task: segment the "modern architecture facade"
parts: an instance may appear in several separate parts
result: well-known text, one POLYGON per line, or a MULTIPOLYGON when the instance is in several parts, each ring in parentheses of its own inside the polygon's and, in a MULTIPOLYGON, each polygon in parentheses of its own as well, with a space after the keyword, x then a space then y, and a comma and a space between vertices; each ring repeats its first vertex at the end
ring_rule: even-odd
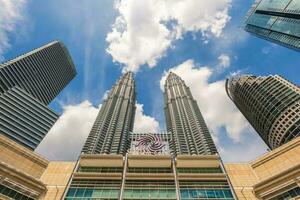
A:
POLYGON ((17 86, 25 91, 39 101, 47 106, 76 75, 76 70, 72 60, 68 51, 62 42, 54 41, 43 46, 17 57, 0 65, 0 92, 2 93, 15 86, 17 86))
POLYGON ((84 146, 82 152, 85 154, 120 154, 125 155, 129 147, 129 133, 133 128, 134 119, 135 115, 135 103, 136 99, 135 84, 132 72, 128 72, 120 78, 112 88, 103 103, 96 119, 84 146))
POLYGON ((167 131, 159 133, 138 133, 132 132, 134 120, 135 104, 135 86, 132 73, 128 72, 120 78, 110 91, 101 108, 85 144, 70 181, 62 199, 126 199, 130 200, 137 199, 182 199, 186 200, 199 199, 208 199, 231 200, 235 199, 234 194, 230 185, 225 171, 199 109, 188 88, 178 76, 172 73, 168 76, 166 83, 166 93, 165 97, 167 108, 167 131), (170 127, 179 123, 174 129, 170 127))
POLYGON ((300 88, 294 84, 277 75, 273 76, 261 76, 257 77, 255 76, 248 75, 244 76, 236 76, 226 80, 226 90, 228 95, 254 128, 261 137, 270 148, 270 149, 274 149, 300 135, 300 88))
POLYGON ((72 79, 76 74, 76 70, 68 51, 62 43, 58 41, 54 41, 0 65, 0 133, 31 149, 35 149, 58 118, 58 115, 47 107, 47 106, 72 79))
POLYGON ((171 133, 174 150, 174 154, 204 155, 212 155, 217 153, 217 151, 210 134, 196 101, 194 100, 190 90, 185 84, 183 80, 178 76, 174 73, 170 72, 166 80, 164 88, 165 114, 166 119, 167 131, 171 133))
POLYGON ((200 199, 207 199, 230 200, 236 199, 227 178, 227 176, 220 159, 218 155, 178 155, 175 157, 169 153, 169 147, 170 135, 167 133, 130 133, 131 146, 127 154, 124 156, 120 154, 81 154, 80 158, 72 175, 72 179, 63 198, 69 200, 78 198, 83 199, 126 199, 130 200, 137 199, 166 199, 170 200, 175 199, 189 200, 200 199))
POLYGON ((245 26, 245 30, 259 37, 270 41, 293 49, 299 51, 300 49, 300 25, 299 27, 300 19, 300 4, 299 0, 256 0, 256 1, 249 11, 246 17, 245 26))

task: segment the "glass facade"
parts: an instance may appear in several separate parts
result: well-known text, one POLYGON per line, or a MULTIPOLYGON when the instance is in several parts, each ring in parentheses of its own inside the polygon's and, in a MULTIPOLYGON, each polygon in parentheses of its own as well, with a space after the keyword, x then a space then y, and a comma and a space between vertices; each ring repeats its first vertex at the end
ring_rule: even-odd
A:
POLYGON ((208 199, 229 200, 234 200, 234 198, 232 194, 229 186, 227 182, 223 182, 221 181, 217 182, 199 181, 181 181, 179 182, 180 186, 180 191, 181 199, 184 200, 195 200, 204 199, 202 200, 208 199))
POLYGON ((14 190, 10 188, 3 185, 0 185, 0 194, 1 194, 7 197, 17 200, 33 200, 33 198, 31 198, 14 190))
MULTIPOLYGON (((136 199, 167 199, 169 200, 176 199, 176 191, 175 182, 172 180, 127 180, 125 184, 123 199, 127 199, 131 200, 136 199)), ((71 185, 66 196, 66 200, 74 200, 79 199, 83 200, 100 199, 118 199, 120 194, 120 182, 118 181, 82 180, 78 181, 74 180, 71 185)), ((230 200, 234 200, 234 198, 229 187, 228 183, 225 181, 179 181, 180 189, 180 195, 182 200, 207 199, 230 200)))
POLYGON ((114 200, 119 198, 119 194, 121 183, 121 181, 117 180, 73 180, 69 189, 67 193, 66 198, 68 200, 74 200, 79 199, 83 200, 100 199, 112 199, 114 200))
POLYGON ((172 169, 170 168, 128 168, 128 172, 131 173, 172 173, 172 169))
POLYGON ((144 180, 140 181, 136 180, 133 181, 129 180, 127 181, 126 181, 123 199, 167 199, 171 200, 172 199, 176 199, 176 195, 175 182, 173 181, 156 181, 144 180))
POLYGON ((260 136, 271 149, 274 149, 286 143, 292 139, 300 135, 300 92, 299 87, 292 83, 277 75, 273 76, 264 76, 258 77, 249 75, 233 77, 226 81, 226 90, 228 95, 247 119, 260 136))
POLYGON ((77 171, 80 172, 96 173, 122 173, 123 169, 122 168, 106 167, 79 167, 77 171))
POLYGON ((180 173, 222 173, 222 172, 221 168, 177 168, 177 172, 180 173))
POLYGON ((62 43, 58 41, 54 41, 50 43, 4 63, 0 64, 0 126, 1 134, 32 150, 36 148, 57 120, 58 115, 50 109, 47 106, 74 77, 77 73, 67 49, 62 47, 62 43))
POLYGON ((258 36, 276 43, 300 51, 300 4, 299 0, 258 0, 251 9, 247 17, 246 22, 245 30, 258 36))

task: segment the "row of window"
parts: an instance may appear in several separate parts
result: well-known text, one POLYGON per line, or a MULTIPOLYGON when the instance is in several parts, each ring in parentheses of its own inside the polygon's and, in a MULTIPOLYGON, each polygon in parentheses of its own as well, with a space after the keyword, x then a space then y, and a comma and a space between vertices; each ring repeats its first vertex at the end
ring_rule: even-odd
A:
POLYGON ((173 189, 166 189, 162 188, 160 189, 125 189, 124 194, 124 199, 176 199, 176 192, 175 188, 173 189))
POLYGON ((90 188, 70 188, 66 196, 67 198, 74 197, 82 197, 89 198, 87 197, 98 198, 118 198, 119 196, 119 189, 111 188, 94 188, 96 189, 90 188))
POLYGON ((122 168, 106 167, 80 167, 78 170, 78 172, 87 172, 102 173, 122 173, 123 169, 122 168))
MULTIPOLYGON (((180 189, 180 194, 182 199, 205 199, 232 200, 234 199, 230 189, 198 189, 192 188, 186 189, 180 189)), ((161 189, 125 189, 123 198, 126 199, 176 199, 176 192, 175 188, 173 189, 159 188, 161 189)), ((107 199, 114 199, 119 197, 119 189, 94 189, 70 188, 66 198, 71 200, 72 198, 77 199, 77 198, 84 199, 100 198, 107 199)), ((290 191, 289 196, 297 194, 295 191, 290 191)))
POLYGON ((128 168, 128 172, 131 173, 172 173, 172 169, 170 168, 128 168))
POLYGON ((222 172, 221 168, 177 168, 177 172, 180 173, 222 173, 222 172))
POLYGON ((0 185, 0 194, 1 194, 8 197, 13 199, 16 200, 33 200, 33 198, 31 198, 20 193, 10 188, 3 185, 0 185))
POLYGON ((191 188, 187 189, 180 189, 181 200, 182 199, 217 199, 219 200, 224 199, 233 200, 234 198, 230 190, 231 189, 198 189, 191 188))
POLYGON ((297 188, 294 188, 274 198, 274 200, 289 200, 296 197, 300 197, 300 187, 295 187, 297 188))

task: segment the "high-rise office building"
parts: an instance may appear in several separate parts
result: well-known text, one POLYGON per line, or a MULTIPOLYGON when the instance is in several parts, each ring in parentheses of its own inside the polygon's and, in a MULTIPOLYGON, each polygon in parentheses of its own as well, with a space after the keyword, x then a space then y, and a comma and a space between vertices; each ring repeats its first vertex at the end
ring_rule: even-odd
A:
POLYGON ((31 149, 35 149, 58 118, 58 115, 47 107, 47 106, 74 77, 77 73, 69 53, 62 43, 58 41, 54 41, 0 65, 0 133, 27 147, 31 149))
POLYGON ((168 128, 167 132, 157 133, 131 133, 133 127, 135 106, 135 88, 133 74, 129 72, 122 76, 113 87, 101 108, 86 142, 70 181, 68 188, 62 198, 69 200, 79 198, 83 200, 92 199, 126 199, 130 200, 137 199, 166 199, 171 200, 180 199, 184 200, 203 199, 209 199, 232 200, 236 198, 228 181, 227 176, 199 109, 189 90, 178 76, 172 73, 168 77, 165 90, 172 96, 166 96, 168 109, 167 116, 167 122, 168 128), (173 115, 172 111, 176 112, 176 116, 173 115), (175 125, 174 129, 169 127, 175 125))
POLYGON ((135 88, 135 84, 132 72, 128 72, 119 79, 110 91, 107 97, 104 101, 84 146, 82 152, 86 154, 121 154, 125 155, 129 147, 129 132, 133 130, 133 126, 135 114, 135 101, 136 95, 135 88))
POLYGON ((299 51, 300 49, 300 25, 299 27, 300 19, 300 4, 299 0, 256 0, 256 1, 249 11, 245 23, 245 30, 259 37, 273 42, 293 49, 299 51))
POLYGON ((189 88, 185 84, 183 80, 178 76, 171 72, 167 77, 164 88, 165 112, 166 119, 167 131, 171 133, 172 137, 172 141, 174 144, 174 154, 210 155, 218 153, 210 134, 196 101, 193 98, 189 88))
POLYGON ((4 92, 15 86, 18 86, 35 98, 46 105, 48 105, 60 92, 76 75, 76 70, 72 60, 68 51, 61 41, 53 41, 41 47, 17 57, 0 65, 0 93, 4 92))
POLYGON ((226 80, 226 90, 228 95, 258 133, 268 146, 272 149, 276 148, 300 135, 300 88, 292 83, 277 75, 273 76, 267 76, 259 77, 247 75, 245 76, 236 76, 226 80))

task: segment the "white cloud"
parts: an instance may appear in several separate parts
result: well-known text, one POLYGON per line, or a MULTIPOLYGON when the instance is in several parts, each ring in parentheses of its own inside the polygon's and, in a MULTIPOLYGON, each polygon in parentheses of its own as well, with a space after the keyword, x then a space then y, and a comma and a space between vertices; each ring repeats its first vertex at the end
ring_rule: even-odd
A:
POLYGON ((63 107, 63 113, 41 143, 36 150, 36 152, 42 154, 47 158, 51 160, 76 160, 79 155, 82 148, 99 110, 98 108, 92 106, 90 102, 86 100, 76 105, 69 105, 63 107))
POLYGON ((213 36, 218 37, 222 34, 222 30, 230 19, 228 12, 230 6, 231 0, 202 0, 200 1, 190 0, 121 0, 116 2, 116 8, 120 14, 116 19, 111 32, 107 34, 106 40, 109 44, 107 52, 112 55, 114 60, 124 65, 124 71, 130 70, 135 72, 139 70, 140 66, 146 64, 150 67, 154 67, 159 59, 165 55, 167 49, 171 47, 174 40, 181 39, 186 32, 201 32, 204 41, 213 36))
MULTIPOLYGON (((68 105, 63 107, 63 113, 55 124, 40 144, 36 150, 37 153, 41 154, 50 160, 76 160, 79 155, 81 150, 88 135, 95 120, 101 105, 97 108, 93 106, 88 100, 87 100, 75 105, 68 105)), ((159 123, 153 118, 149 116, 143 114, 143 105, 137 103, 136 106, 137 106, 135 119, 135 123, 134 132, 157 132, 159 129, 159 123)))
POLYGON ((219 67, 222 68, 228 68, 230 65, 230 61, 231 61, 229 56, 226 54, 222 54, 218 57, 219 63, 219 67))
POLYGON ((14 31, 19 23, 23 20, 24 20, 23 14, 23 10, 25 6, 26 2, 26 0, 0 0, 0 61, 3 60, 3 55, 5 51, 11 47, 8 34, 14 31))
MULTIPOLYGON (((208 126, 213 131, 213 137, 219 149, 226 149, 221 152, 228 152, 225 154, 235 153, 226 147, 220 146, 222 142, 220 141, 222 136, 221 133, 225 133, 221 129, 225 129, 232 142, 238 144, 245 143, 250 148, 254 148, 254 145, 257 145, 257 140, 261 140, 257 137, 253 138, 251 142, 244 140, 251 133, 252 129, 242 114, 238 110, 233 103, 227 96, 225 89, 225 80, 223 80, 212 82, 208 82, 214 71, 211 68, 198 66, 192 60, 188 60, 169 70, 180 76, 190 88, 194 98, 196 99, 200 109, 208 126)), ((166 71, 160 81, 160 85, 162 90, 167 75, 166 71)), ((250 155, 244 159, 254 158, 250 155)), ((258 152, 262 152, 259 149, 258 152)))
POLYGON ((143 110, 143 104, 138 104, 137 102, 136 106, 136 110, 135 119, 134 129, 133 131, 138 133, 141 132, 158 132, 159 130, 159 125, 158 121, 154 118, 146 115, 144 115, 143 110))

